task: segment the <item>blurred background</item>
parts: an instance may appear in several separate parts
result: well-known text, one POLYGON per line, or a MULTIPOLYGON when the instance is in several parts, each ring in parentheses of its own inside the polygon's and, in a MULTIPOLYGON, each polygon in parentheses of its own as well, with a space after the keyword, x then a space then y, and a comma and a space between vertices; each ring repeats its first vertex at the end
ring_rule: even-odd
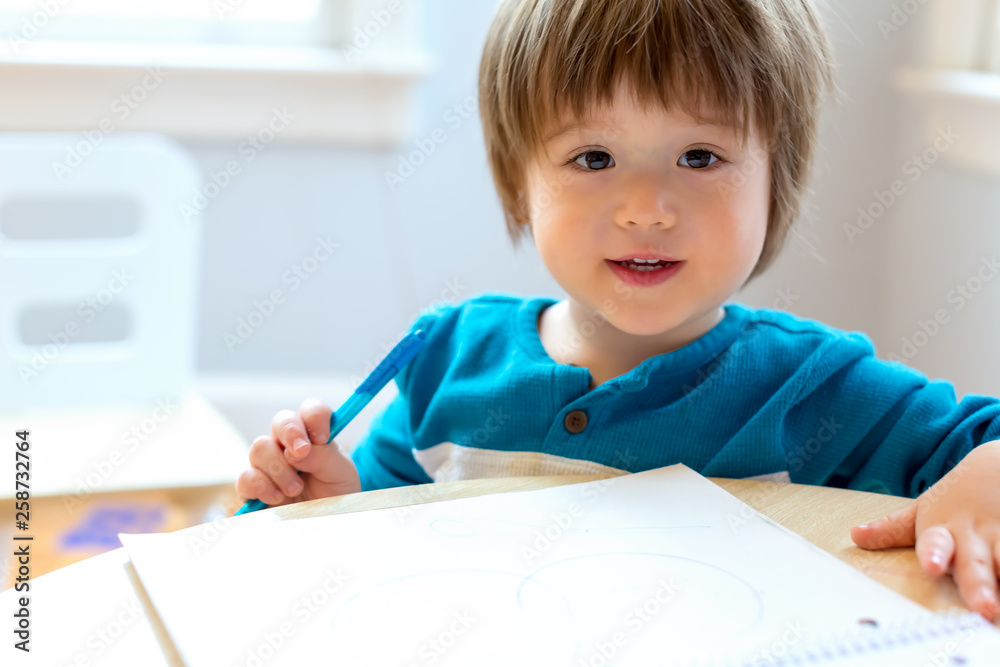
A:
MULTIPOLYGON (((508 239, 483 150, 476 95, 478 60, 495 0, 0 0, 0 240, 0 425, 4 439, 30 428, 33 496, 43 505, 34 528, 47 531, 55 565, 117 545, 117 531, 166 530, 231 514, 237 507, 232 488, 253 437, 267 433, 274 413, 315 395, 336 406, 401 336, 419 310, 439 301, 460 301, 487 290, 562 296, 528 241, 516 252, 508 239)), ((818 0, 836 51, 844 100, 825 109, 819 153, 803 216, 777 264, 734 298, 751 306, 776 308, 870 335, 879 354, 954 383, 957 393, 1000 394, 1000 279, 1000 110, 1000 4, 997 0, 818 0)), ((351 447, 395 389, 391 384, 339 440, 351 447)))

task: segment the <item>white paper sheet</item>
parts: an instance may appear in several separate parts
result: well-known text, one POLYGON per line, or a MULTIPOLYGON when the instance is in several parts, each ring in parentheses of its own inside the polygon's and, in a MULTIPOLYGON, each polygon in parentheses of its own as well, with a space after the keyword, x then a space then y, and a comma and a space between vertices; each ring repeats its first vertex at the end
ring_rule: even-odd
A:
POLYGON ((233 525, 218 541, 206 546, 171 534, 121 535, 139 576, 188 667, 254 667, 317 664, 375 667, 532 665, 582 667, 676 664, 714 652, 722 645, 758 646, 856 627, 861 618, 883 622, 931 613, 875 582, 763 516, 690 469, 679 465, 597 482, 255 526, 233 525))

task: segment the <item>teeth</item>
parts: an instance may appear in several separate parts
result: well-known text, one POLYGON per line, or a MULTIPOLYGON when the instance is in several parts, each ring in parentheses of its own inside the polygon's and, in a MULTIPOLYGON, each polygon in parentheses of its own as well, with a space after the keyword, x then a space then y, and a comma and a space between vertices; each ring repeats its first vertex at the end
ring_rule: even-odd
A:
POLYGON ((664 260, 654 259, 650 259, 646 260, 637 258, 619 261, 620 264, 634 271, 645 272, 655 271, 667 266, 671 263, 664 260))

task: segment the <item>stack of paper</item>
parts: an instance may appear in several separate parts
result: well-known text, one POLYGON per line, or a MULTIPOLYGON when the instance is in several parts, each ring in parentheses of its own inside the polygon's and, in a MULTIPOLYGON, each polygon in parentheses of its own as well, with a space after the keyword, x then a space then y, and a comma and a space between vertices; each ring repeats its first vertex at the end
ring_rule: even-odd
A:
POLYGON ((398 508, 248 526, 235 522, 210 543, 194 542, 183 534, 121 535, 142 584, 179 657, 189 667, 333 664, 340 666, 521 665, 584 667, 690 663, 718 656, 723 649, 743 655, 805 648, 834 632, 857 629, 860 621, 887 627, 902 619, 927 619, 932 613, 875 582, 765 517, 688 468, 680 465, 596 482, 398 508))

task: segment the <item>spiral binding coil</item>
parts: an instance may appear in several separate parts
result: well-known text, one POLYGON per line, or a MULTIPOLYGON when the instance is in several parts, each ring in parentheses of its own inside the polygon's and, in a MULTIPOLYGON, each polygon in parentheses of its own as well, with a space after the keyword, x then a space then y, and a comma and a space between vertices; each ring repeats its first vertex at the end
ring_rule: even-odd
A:
POLYGON ((771 656, 772 648, 760 646, 740 651, 736 654, 721 654, 709 660, 693 663, 688 667, 803 667, 815 665, 835 667, 850 664, 853 659, 865 658, 896 649, 946 639, 985 627, 992 627, 981 615, 959 608, 953 608, 924 616, 896 621, 883 627, 856 628, 846 632, 830 633, 816 638, 800 646, 791 646, 779 656, 771 656))

